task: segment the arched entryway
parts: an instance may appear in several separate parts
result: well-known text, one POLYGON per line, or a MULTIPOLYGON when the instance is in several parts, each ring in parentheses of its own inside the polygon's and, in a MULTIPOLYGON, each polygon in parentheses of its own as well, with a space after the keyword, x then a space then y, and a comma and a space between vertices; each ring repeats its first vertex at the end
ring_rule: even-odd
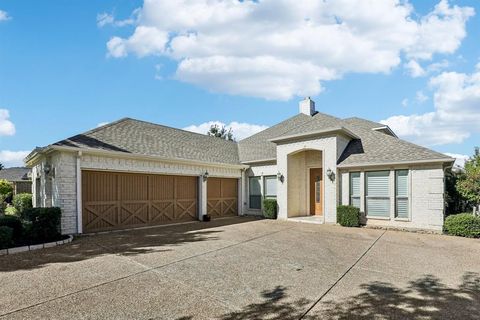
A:
POLYGON ((324 179, 322 151, 308 149, 289 154, 287 159, 288 195, 288 218, 314 215, 319 217, 323 217, 324 211, 324 179))

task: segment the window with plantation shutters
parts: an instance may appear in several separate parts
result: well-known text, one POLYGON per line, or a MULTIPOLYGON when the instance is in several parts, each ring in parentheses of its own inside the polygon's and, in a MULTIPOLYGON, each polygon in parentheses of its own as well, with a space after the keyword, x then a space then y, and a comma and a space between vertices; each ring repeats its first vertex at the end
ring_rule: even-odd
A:
POLYGON ((366 212, 367 216, 372 217, 383 217, 388 218, 390 215, 390 196, 389 179, 390 171, 377 171, 373 172, 365 172, 366 178, 366 212))
POLYGON ((360 208, 360 172, 354 172, 350 173, 350 205, 355 207, 360 208))
POLYGON ((261 209, 261 177, 250 177, 249 180, 249 207, 252 209, 261 209))
POLYGON ((408 202, 409 204, 408 191, 408 170, 395 170, 395 195, 396 193, 395 216, 398 218, 405 218, 405 219, 409 217, 409 207, 408 202))
POLYGON ((276 198, 277 194, 277 176, 265 176, 264 178, 265 198, 276 198))

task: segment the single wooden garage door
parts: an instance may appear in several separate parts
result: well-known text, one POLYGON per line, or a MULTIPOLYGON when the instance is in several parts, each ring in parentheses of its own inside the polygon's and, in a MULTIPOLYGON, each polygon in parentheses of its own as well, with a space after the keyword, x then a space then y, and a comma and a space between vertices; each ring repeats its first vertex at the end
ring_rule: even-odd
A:
POLYGON ((83 221, 83 233, 111 230, 188 221, 197 220, 197 177, 137 174, 104 172, 82 171, 83 221))
POLYGON ((238 215, 238 179, 220 178, 209 178, 207 184, 207 211, 213 218, 218 217, 238 215))

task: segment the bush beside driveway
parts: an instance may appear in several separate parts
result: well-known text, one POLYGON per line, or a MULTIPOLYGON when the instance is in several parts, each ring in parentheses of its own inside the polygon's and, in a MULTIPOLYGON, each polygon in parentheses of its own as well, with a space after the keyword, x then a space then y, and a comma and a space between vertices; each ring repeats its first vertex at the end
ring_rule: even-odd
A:
POLYGON ((103 318, 216 319, 279 318, 285 319, 350 318, 393 318, 402 319, 459 317, 465 319, 474 319, 480 311, 480 241, 473 239, 366 229, 354 229, 332 226, 240 218, 230 218, 204 223, 198 223, 81 237, 70 245, 0 258, 0 315, 11 319, 56 318, 103 318))

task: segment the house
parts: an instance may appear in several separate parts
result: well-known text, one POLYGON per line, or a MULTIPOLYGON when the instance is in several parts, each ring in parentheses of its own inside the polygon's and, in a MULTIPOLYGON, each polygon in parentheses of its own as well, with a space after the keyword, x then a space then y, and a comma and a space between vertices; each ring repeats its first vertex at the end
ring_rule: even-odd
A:
POLYGON ((13 186, 13 195, 20 193, 32 193, 31 171, 29 168, 23 167, 10 167, 12 168, 7 168, 0 170, 0 178, 9 181, 13 186))
POLYGON ((452 166, 454 159, 420 146, 399 139, 389 127, 382 124, 358 118, 339 119, 316 111, 314 102, 308 98, 300 102, 299 114, 237 143, 147 122, 126 118, 35 150, 26 158, 26 162, 32 169, 34 200, 35 206, 58 206, 62 208, 62 232, 66 234, 83 233, 198 220, 208 213, 213 219, 233 215, 261 215, 263 198, 276 198, 278 203, 278 219, 311 219, 321 223, 336 224, 336 207, 341 204, 360 207, 365 224, 417 229, 442 230, 444 215, 444 172, 452 166))

